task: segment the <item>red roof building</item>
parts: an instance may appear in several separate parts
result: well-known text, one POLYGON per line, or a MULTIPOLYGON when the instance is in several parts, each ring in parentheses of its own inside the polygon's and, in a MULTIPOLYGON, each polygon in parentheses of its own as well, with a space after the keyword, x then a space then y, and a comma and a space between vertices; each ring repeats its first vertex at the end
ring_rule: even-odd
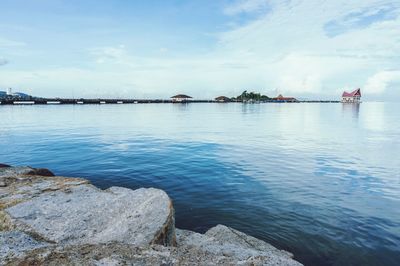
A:
POLYGON ((273 98, 272 99, 272 100, 280 102, 297 102, 297 99, 293 97, 283 97, 280 93, 277 97, 273 98))
POLYGON ((231 101, 230 98, 229 98, 225 96, 218 96, 220 97, 216 97, 215 100, 215 101, 220 102, 230 102, 231 101))
POLYGON ((192 100, 192 97, 187 95, 181 94, 177 94, 179 95, 172 96, 171 98, 173 102, 186 102, 190 100, 191 98, 192 100))
POLYGON ((345 103, 360 103, 361 101, 361 92, 360 88, 359 88, 355 90, 349 93, 349 92, 344 91, 342 95, 342 102, 345 103))

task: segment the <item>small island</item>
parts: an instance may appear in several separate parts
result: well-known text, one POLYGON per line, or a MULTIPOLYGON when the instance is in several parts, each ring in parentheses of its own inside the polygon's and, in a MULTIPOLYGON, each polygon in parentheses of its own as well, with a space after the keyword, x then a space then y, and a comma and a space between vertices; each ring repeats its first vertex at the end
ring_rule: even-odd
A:
POLYGON ((252 92, 247 92, 247 90, 245 90, 239 96, 235 97, 232 98, 232 100, 240 102, 265 102, 273 100, 269 97, 260 93, 252 92))

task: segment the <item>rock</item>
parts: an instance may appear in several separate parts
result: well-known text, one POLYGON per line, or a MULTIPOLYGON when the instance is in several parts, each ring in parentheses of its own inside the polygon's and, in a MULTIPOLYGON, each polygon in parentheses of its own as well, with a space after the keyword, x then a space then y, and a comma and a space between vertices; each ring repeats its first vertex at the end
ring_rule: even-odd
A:
POLYGON ((176 248, 170 247, 166 247, 159 245, 152 245, 145 247, 138 247, 133 245, 117 243, 108 243, 110 244, 86 245, 64 246, 51 246, 44 248, 40 248, 26 253, 24 257, 17 258, 8 263, 8 265, 52 265, 56 266, 61 265, 137 265, 139 266, 144 265, 178 265, 179 261, 177 261, 176 248))
POLYGON ((72 187, 90 183, 87 180, 78 178, 52 177, 39 176, 21 175, 16 174, 13 170, 6 173, 0 169, 0 181, 3 185, 0 189, 0 212, 4 209, 33 198, 39 196, 43 193, 47 192, 60 190, 67 191, 72 187))
POLYGON ((44 176, 48 177, 53 176, 55 175, 50 171, 46 169, 41 168, 35 169, 37 168, 25 167, 0 167, 0 187, 5 187, 8 183, 12 183, 18 181, 23 181, 32 179, 35 176, 44 176))
POLYGON ((54 175, 50 170, 43 168, 35 168, 33 169, 27 173, 25 174, 30 175, 34 175, 45 176, 49 177, 50 176, 54 176, 54 175))
POLYGON ((0 182, 4 182, 4 186, 0 187, 0 265, 173 265, 300 265, 289 252, 279 250, 265 242, 228 227, 220 225, 212 228, 203 235, 191 231, 175 229, 174 211, 171 200, 164 191, 152 188, 134 190, 118 187, 112 187, 106 190, 100 190, 84 179, 53 176, 50 171, 25 167, 0 168, 0 182))
POLYGON ((177 230, 177 237, 178 247, 181 251, 181 259, 185 265, 191 263, 205 265, 219 264, 228 265, 235 265, 239 264, 248 265, 303 265, 292 259, 293 255, 288 252, 279 250, 267 243, 263 241, 247 235, 234 229, 221 225, 212 228, 203 235, 195 232, 184 230, 177 230))
POLYGON ((0 168, 4 168, 11 167, 10 165, 0 163, 0 168))
POLYGON ((12 265, 129 265, 248 265, 269 265, 298 266, 302 265, 291 258, 291 254, 287 252, 278 250, 270 245, 262 241, 246 235, 231 228, 223 226, 218 226, 211 229, 205 234, 200 234, 185 230, 181 230, 177 229, 178 247, 168 247, 157 245, 142 246, 138 247, 134 245, 119 243, 114 243, 90 245, 55 246, 49 246, 31 251, 25 255, 25 257, 14 260, 12 265))
POLYGON ((2 167, 0 170, 0 177, 15 177, 29 174, 30 173, 34 173, 35 169, 30 167, 22 166, 18 166, 20 167, 2 167))
POLYGON ((126 188, 114 187, 103 191, 89 184, 71 187, 68 191, 57 191, 45 193, 28 201, 13 206, 5 210, 19 230, 34 233, 50 242, 62 244, 93 244, 113 242, 132 244, 137 246, 152 244, 175 245, 174 215, 171 201, 164 191, 152 188, 132 190, 126 188))
POLYGON ((48 243, 38 241, 34 239, 30 236, 22 232, 16 231, 10 231, 6 232, 0 232, 0 265, 4 265, 6 261, 9 261, 16 258, 23 257, 28 252, 36 249, 45 247, 49 245, 48 243))
POLYGON ((24 166, 22 167, 12 167, 5 165, 2 167, 1 163, 0 166, 0 177, 6 178, 5 177, 11 178, 14 177, 20 177, 25 175, 27 176, 31 175, 32 176, 54 176, 54 175, 50 170, 43 168, 33 168, 24 166))
POLYGON ((270 253, 274 253, 279 255, 286 256, 292 258, 294 255, 286 251, 279 250, 267 243, 263 241, 253 237, 229 227, 222 225, 218 225, 206 231, 205 235, 212 238, 213 240, 222 245, 231 245, 240 246, 243 250, 241 250, 240 255, 243 255, 244 250, 252 250, 260 251, 270 253))

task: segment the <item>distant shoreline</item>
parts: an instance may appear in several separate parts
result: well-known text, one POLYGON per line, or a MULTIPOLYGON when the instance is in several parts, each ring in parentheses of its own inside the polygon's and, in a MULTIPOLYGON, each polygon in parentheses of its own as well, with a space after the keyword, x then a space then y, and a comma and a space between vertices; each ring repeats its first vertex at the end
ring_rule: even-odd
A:
POLYGON ((245 103, 251 104, 258 103, 341 103, 337 100, 301 100, 293 102, 291 101, 279 101, 273 100, 254 102, 232 101, 223 102, 214 100, 193 100, 178 102, 172 100, 154 99, 72 99, 50 98, 41 98, 43 99, 23 100, 0 100, 0 105, 59 105, 72 104, 76 105, 89 104, 99 104, 97 105, 106 104, 134 104, 157 103, 174 103, 178 104, 197 103, 245 103))

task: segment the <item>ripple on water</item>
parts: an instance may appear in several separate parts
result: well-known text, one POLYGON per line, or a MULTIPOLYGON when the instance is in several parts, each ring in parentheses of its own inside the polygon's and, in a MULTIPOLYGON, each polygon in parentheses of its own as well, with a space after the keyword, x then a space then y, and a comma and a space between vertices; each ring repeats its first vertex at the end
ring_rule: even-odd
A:
POLYGON ((20 108, 1 107, 2 117, 9 117, 0 121, 0 162, 50 168, 58 175, 86 177, 99 187, 123 186, 135 189, 139 187, 156 187, 166 190, 175 203, 177 226, 202 232, 219 223, 231 226, 294 253, 298 259, 308 265, 397 265, 400 257, 400 166, 397 159, 400 148, 400 113, 397 106, 388 106, 379 112, 383 117, 369 117, 370 111, 382 107, 363 102, 362 108, 344 108, 340 105, 301 104, 295 105, 248 105, 232 104, 154 105, 90 106, 50 108, 33 106, 20 108), (391 111, 387 120, 385 110, 391 111))

